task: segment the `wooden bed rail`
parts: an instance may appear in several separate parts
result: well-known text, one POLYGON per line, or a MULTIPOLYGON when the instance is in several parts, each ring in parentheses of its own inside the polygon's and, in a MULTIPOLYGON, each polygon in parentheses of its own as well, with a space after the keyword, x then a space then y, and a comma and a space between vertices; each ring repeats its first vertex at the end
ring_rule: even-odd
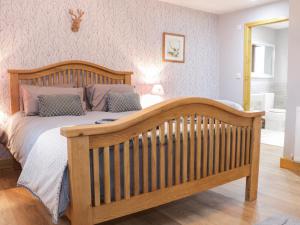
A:
POLYGON ((68 163, 72 201, 68 214, 73 225, 90 225, 95 224, 154 207, 245 177, 247 178, 246 187, 246 201, 256 200, 257 192, 259 161, 261 118, 264 112, 241 112, 223 104, 212 100, 200 98, 178 98, 161 103, 106 125, 91 125, 70 127, 61 129, 61 134, 68 138, 68 163))

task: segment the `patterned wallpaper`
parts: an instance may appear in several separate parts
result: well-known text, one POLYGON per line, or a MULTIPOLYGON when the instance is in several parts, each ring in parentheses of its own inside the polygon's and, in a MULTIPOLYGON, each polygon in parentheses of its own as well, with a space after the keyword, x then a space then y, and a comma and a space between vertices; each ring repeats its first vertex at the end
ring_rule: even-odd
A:
POLYGON ((90 61, 117 70, 129 70, 134 71, 134 83, 138 86, 146 82, 161 82, 168 97, 192 95, 209 97, 214 98, 218 97, 219 87, 217 24, 217 15, 210 14, 171 5, 154 0, 21 0, 0 0, 0 103, 5 110, 9 102, 7 68, 34 68, 64 60, 77 59, 90 61), (162 63, 162 32, 178 33, 186 35, 186 64, 162 63), (70 31, 71 19, 68 13, 69 8, 82 8, 85 12, 80 31, 76 34, 70 31))

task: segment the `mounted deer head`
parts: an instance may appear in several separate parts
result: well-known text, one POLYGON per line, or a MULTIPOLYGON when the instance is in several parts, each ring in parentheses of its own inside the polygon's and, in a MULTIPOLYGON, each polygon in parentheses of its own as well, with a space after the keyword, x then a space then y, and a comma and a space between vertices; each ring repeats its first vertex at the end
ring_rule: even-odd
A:
POLYGON ((82 20, 83 19, 81 19, 84 14, 84 12, 82 10, 78 9, 77 10, 77 14, 73 12, 72 8, 71 10, 70 8, 69 13, 72 17, 72 23, 71 30, 74 32, 78 32, 79 28, 80 28, 80 24, 82 20))

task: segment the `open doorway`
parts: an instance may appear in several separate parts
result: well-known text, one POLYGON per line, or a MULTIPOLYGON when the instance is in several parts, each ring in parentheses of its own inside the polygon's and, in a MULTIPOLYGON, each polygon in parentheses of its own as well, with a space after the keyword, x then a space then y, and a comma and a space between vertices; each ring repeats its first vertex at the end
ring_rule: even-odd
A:
POLYGON ((262 122, 263 129, 262 130, 261 143, 284 147, 284 133, 285 125, 287 92, 288 38, 288 19, 273 19, 275 20, 259 21, 254 23, 246 24, 245 29, 245 69, 244 106, 246 110, 257 110, 266 112, 262 122))

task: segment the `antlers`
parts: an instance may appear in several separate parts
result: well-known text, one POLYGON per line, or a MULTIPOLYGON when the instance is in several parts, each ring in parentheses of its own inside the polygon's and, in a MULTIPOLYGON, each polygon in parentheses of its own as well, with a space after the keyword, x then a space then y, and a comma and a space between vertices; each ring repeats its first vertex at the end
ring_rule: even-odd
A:
POLYGON ((78 32, 79 28, 80 28, 80 24, 82 20, 83 19, 81 19, 84 14, 84 13, 81 9, 77 9, 77 14, 74 13, 72 9, 71 10, 70 8, 69 13, 72 17, 72 23, 71 30, 74 32, 78 32))

